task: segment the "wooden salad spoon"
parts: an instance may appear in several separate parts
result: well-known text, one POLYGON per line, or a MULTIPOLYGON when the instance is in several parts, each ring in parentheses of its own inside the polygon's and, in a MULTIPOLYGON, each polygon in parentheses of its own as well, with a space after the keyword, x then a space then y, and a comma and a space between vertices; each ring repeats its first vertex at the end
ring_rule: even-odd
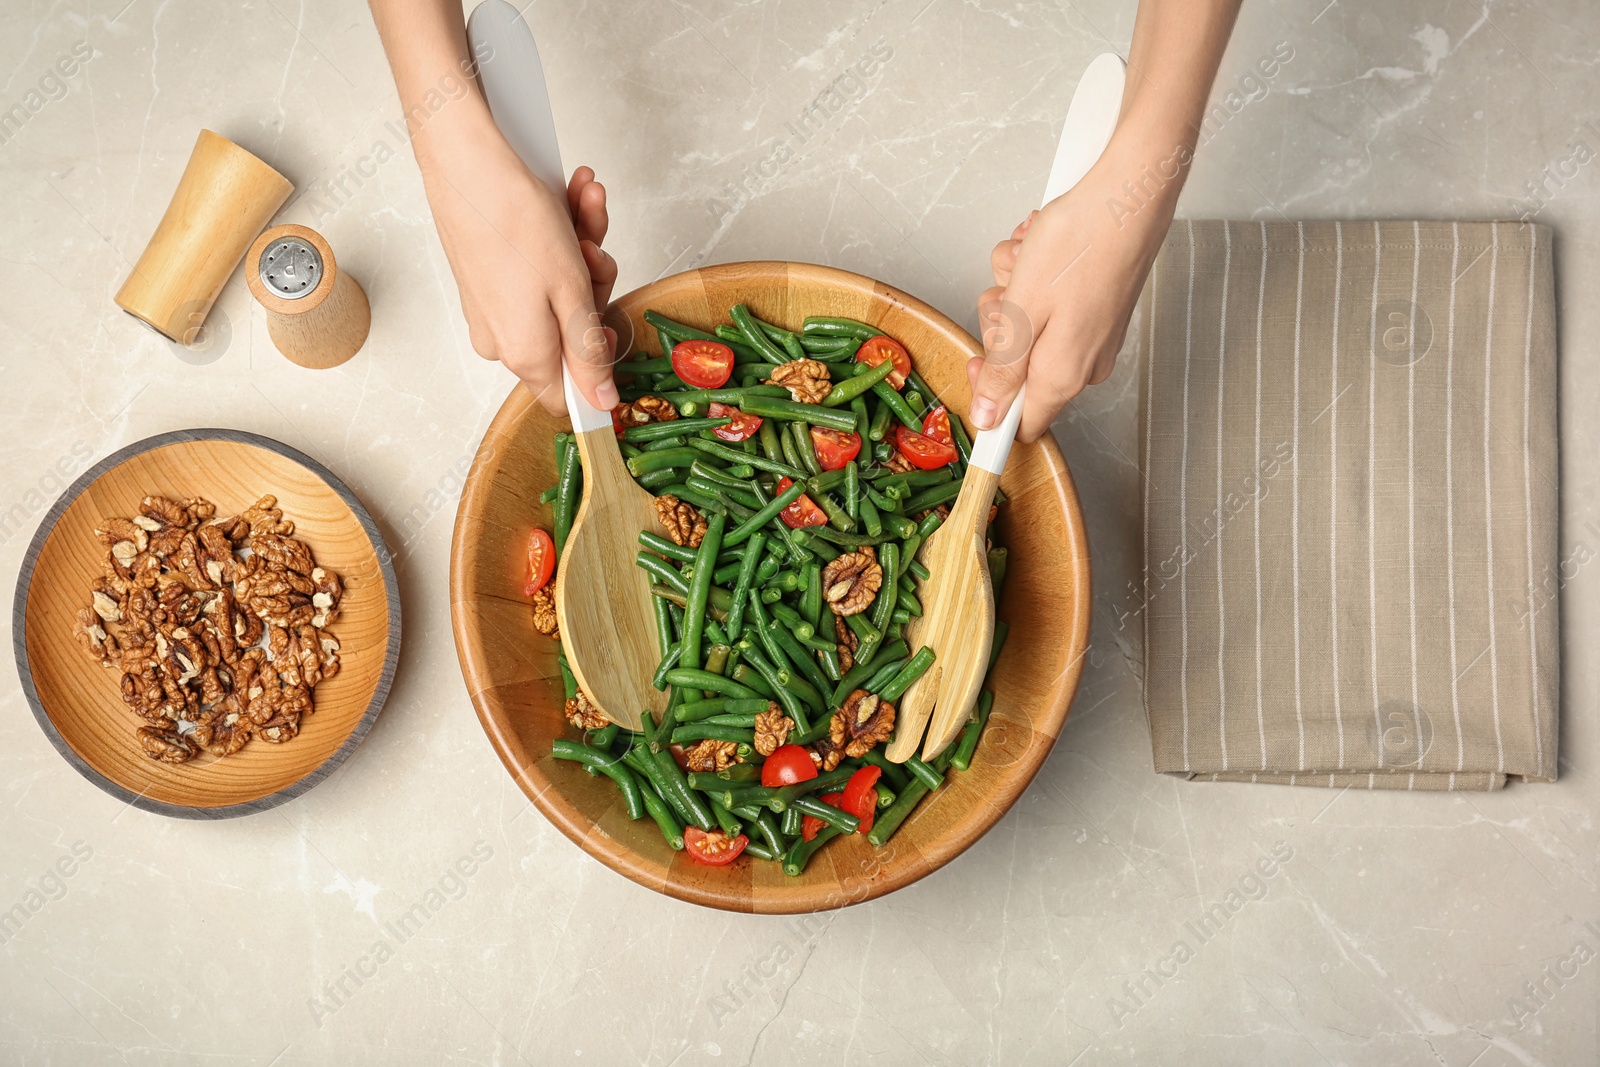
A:
MULTIPOLYGON (((930 577, 919 584, 918 594, 925 611, 908 629, 910 647, 928 646, 936 654, 932 666, 906 690, 900 706, 895 736, 885 753, 893 762, 905 762, 922 742, 922 759, 931 760, 959 735, 966 724, 984 678, 994 632, 994 596, 987 564, 986 537, 989 512, 1020 420, 1025 392, 1019 391, 1000 424, 976 435, 961 490, 943 524, 929 537, 921 553, 930 577)), ((1088 65, 1072 97, 1044 195, 1045 205, 1077 184, 1099 159, 1109 141, 1120 113, 1126 66, 1116 54, 1103 53, 1088 65)))
MULTIPOLYGON (((668 698, 650 683, 659 663, 650 576, 635 564, 638 533, 658 526, 652 495, 634 481, 622 458, 609 412, 595 408, 585 400, 563 368, 564 395, 583 469, 582 497, 560 559, 555 587, 557 621, 568 664, 583 691, 616 723, 630 730, 640 730, 642 711, 664 712, 668 698)), ((566 185, 543 70, 531 31, 515 7, 503 0, 485 0, 472 12, 466 32, 473 56, 480 56, 479 78, 495 122, 524 163, 547 186, 563 195, 566 185)))

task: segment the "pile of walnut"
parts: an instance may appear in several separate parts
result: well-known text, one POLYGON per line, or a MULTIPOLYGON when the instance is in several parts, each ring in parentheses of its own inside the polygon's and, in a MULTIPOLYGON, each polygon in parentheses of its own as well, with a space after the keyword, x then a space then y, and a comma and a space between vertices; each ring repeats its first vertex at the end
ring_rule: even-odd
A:
POLYGON ((92 608, 79 611, 74 632, 87 650, 104 668, 121 670, 121 697, 145 723, 135 733, 149 758, 170 763, 185 763, 204 749, 220 757, 236 753, 254 736, 277 744, 297 736, 302 718, 313 710, 311 688, 338 672, 339 641, 326 629, 338 614, 341 597, 340 577, 316 565, 309 546, 292 536, 294 529, 269 494, 236 517, 215 519, 216 506, 202 499, 145 498, 135 517, 111 519, 94 532, 105 549, 104 576, 92 587, 92 608))

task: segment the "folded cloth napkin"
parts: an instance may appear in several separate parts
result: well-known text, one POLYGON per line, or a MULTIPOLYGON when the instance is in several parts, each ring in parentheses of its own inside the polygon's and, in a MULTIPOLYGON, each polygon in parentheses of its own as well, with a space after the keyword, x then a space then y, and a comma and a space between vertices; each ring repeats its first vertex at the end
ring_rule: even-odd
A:
POLYGON ((1145 701, 1157 771, 1216 780, 1401 789, 1495 789, 1512 776, 1549 782, 1557 776, 1558 614, 1556 343, 1550 231, 1516 222, 1178 222, 1150 277, 1141 418, 1144 524, 1145 701))

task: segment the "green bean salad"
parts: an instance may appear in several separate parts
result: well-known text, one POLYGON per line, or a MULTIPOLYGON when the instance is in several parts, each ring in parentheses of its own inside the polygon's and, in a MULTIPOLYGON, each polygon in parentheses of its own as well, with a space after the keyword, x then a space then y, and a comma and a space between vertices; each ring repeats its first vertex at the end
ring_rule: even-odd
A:
MULTIPOLYGON (((989 717, 994 695, 986 685, 959 740, 930 762, 891 763, 882 752, 895 727, 895 702, 934 663, 933 650, 909 645, 904 630, 922 611, 915 584, 928 573, 916 556, 959 492, 972 444, 917 371, 903 345, 869 324, 837 317, 807 317, 799 333, 760 320, 742 303, 709 333, 646 311, 663 355, 637 352, 618 364, 621 399, 612 419, 629 472, 654 497, 661 528, 640 531, 637 564, 650 575, 661 659, 652 682, 669 697, 659 721, 647 710, 638 734, 611 723, 581 690, 561 655, 568 719, 581 736, 555 740, 552 752, 616 783, 630 819, 653 818, 669 845, 710 866, 732 863, 742 854, 780 862, 788 875, 799 876, 812 855, 834 837, 858 833, 881 848, 951 769, 967 771, 989 717)), ((557 482, 541 498, 554 506, 553 531, 534 530, 528 543, 528 588, 538 629, 557 639, 552 579, 583 489, 579 450, 567 434, 555 435, 557 482)), ((989 566, 997 597, 1006 569, 1006 549, 990 547, 989 566)), ((1008 628, 997 620, 989 664, 993 669, 1008 628)))

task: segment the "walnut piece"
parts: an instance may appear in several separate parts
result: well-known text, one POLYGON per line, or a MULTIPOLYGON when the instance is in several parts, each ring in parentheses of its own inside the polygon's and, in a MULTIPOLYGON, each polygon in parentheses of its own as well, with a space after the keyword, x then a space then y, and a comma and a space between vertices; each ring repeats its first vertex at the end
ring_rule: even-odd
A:
POLYGON ((854 656, 859 644, 859 639, 845 622, 843 617, 836 614, 834 618, 834 625, 837 644, 837 655, 841 672, 847 672, 854 667, 854 656))
POLYGON ((681 501, 670 493, 654 498, 654 505, 659 521, 672 541, 680 546, 699 547, 707 528, 707 520, 694 506, 681 501))
POLYGON ((145 726, 136 728, 136 736, 148 756, 157 761, 176 764, 186 762, 199 752, 198 746, 175 728, 167 729, 145 726))
POLYGON ((600 708, 594 704, 591 698, 580 688, 576 696, 567 700, 565 706, 565 713, 568 720, 574 727, 584 730, 598 730, 610 725, 610 720, 600 708))
POLYGON ((755 737, 754 748, 763 756, 769 756, 778 748, 785 744, 795 722, 784 714, 777 703, 769 702, 768 709, 757 714, 755 722, 755 737))
POLYGON ((625 428, 657 422, 672 421, 678 419, 678 413, 670 401, 658 396, 644 396, 630 403, 619 404, 614 410, 621 425, 625 428))
POLYGON ((895 448, 891 453, 885 465, 894 473, 906 473, 917 469, 895 448))
POLYGON ((856 689, 851 692, 842 708, 834 712, 830 722, 828 739, 834 749, 842 749, 846 756, 857 758, 864 755, 877 744, 887 740, 894 730, 895 710, 893 705, 864 689, 856 689))
POLYGON ((560 638, 558 623, 555 607, 554 583, 550 582, 536 591, 531 598, 534 626, 540 633, 557 640, 560 638))
POLYGON ((239 516, 215 521, 216 507, 204 499, 146 496, 133 518, 110 518, 94 533, 105 552, 102 578, 91 586, 91 608, 77 612, 74 634, 104 667, 121 669, 120 698, 142 720, 135 737, 149 758, 168 763, 187 762, 204 750, 223 757, 237 752, 254 737, 282 743, 298 735, 302 718, 313 710, 311 688, 338 672, 340 642, 322 628, 336 616, 342 589, 338 576, 316 566, 309 545, 292 537, 294 528, 269 494, 239 516), (257 647, 265 634, 268 648, 257 647))
POLYGON ((769 377, 769 383, 785 386, 796 401, 809 404, 819 404, 833 388, 826 365, 818 361, 809 359, 800 359, 786 362, 774 368, 769 377))
POLYGON ((823 587, 825 599, 836 615, 853 615, 865 611, 871 604, 883 583, 883 570, 874 555, 865 550, 842 554, 823 569, 823 587))
POLYGON ((684 749, 687 770, 701 772, 711 772, 723 770, 738 763, 736 742, 707 739, 696 742, 684 749))

